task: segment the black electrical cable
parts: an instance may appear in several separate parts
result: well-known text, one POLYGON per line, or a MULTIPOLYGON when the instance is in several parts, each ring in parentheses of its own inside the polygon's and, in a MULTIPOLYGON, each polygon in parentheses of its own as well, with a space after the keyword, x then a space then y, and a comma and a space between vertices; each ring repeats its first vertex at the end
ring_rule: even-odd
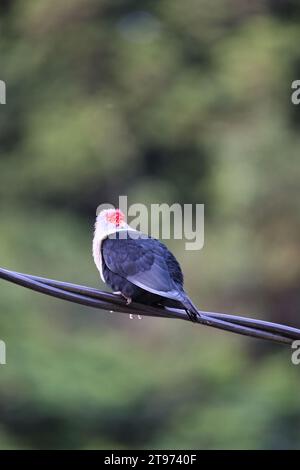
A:
MULTIPOLYGON (((129 305, 119 296, 108 292, 104 292, 93 288, 21 273, 1 268, 0 269, 0 278, 38 292, 78 304, 110 311, 129 314, 138 314, 144 316, 171 318, 175 318, 189 321, 188 314, 182 309, 156 306, 157 307, 140 304, 133 302, 129 305)), ((300 339, 300 330, 293 327, 245 317, 213 312, 199 311, 201 317, 197 319, 197 323, 227 331, 243 335, 285 344, 290 344, 295 340, 300 339)))

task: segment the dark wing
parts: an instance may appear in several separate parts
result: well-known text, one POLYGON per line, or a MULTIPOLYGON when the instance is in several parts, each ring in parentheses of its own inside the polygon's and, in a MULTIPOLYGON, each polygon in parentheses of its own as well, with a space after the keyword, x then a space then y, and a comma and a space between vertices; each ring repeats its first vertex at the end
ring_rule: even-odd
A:
POLYGON ((104 261, 108 268, 113 272, 125 278, 132 283, 141 288, 149 292, 176 300, 181 300, 182 296, 182 291, 183 277, 180 266, 175 258, 165 245, 155 239, 143 236, 139 238, 135 235, 134 238, 119 236, 116 238, 109 238, 104 241, 102 247, 102 253, 104 261))

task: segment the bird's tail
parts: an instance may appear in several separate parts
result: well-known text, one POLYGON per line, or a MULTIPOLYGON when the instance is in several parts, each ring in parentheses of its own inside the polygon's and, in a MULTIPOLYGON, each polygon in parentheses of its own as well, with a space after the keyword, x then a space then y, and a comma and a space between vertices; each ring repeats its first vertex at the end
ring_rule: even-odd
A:
POLYGON ((200 318, 201 316, 198 309, 188 296, 184 292, 184 297, 181 302, 185 309, 191 321, 197 321, 197 318, 200 318))

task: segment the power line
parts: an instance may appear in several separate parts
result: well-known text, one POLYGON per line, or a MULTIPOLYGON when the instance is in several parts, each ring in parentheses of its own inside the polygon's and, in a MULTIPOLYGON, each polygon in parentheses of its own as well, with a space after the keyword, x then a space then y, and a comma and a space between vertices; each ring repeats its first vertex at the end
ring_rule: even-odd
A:
MULTIPOLYGON (((95 308, 116 312, 130 314, 138 314, 144 316, 170 318, 190 321, 188 316, 184 309, 156 306, 150 306, 133 302, 129 305, 119 296, 108 292, 104 292, 90 287, 45 278, 26 274, 0 268, 0 278, 32 290, 67 301, 95 308)), ((300 340, 300 330, 296 328, 285 325, 249 318, 221 313, 200 311, 201 317, 197 318, 196 322, 203 325, 243 335, 271 341, 284 344, 290 344, 295 340, 300 340)))

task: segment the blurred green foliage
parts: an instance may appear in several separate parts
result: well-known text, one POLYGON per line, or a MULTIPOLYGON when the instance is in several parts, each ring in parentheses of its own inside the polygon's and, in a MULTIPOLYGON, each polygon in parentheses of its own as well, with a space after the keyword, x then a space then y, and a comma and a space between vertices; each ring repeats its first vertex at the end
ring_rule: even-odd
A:
MULTIPOLYGON (((256 316, 300 326, 299 313, 300 248, 299 241, 300 218, 299 109, 291 104, 291 81, 300 78, 300 9, 297 0, 216 0, 162 0, 158 1, 58 0, 2 0, 0 8, 0 78, 7 83, 7 104, 0 107, 0 244, 1 266, 25 272, 102 287, 91 257, 91 243, 95 209, 102 202, 116 203, 119 194, 127 194, 131 202, 197 202, 206 204, 206 246, 200 253, 185 252, 183 243, 170 243, 185 270, 186 288, 201 308, 256 316)), ((299 369, 290 362, 290 349, 173 321, 149 319, 131 323, 125 316, 100 312, 59 301, 1 282, 0 289, 0 338, 7 343, 7 366, 0 366, 0 448, 253 448, 300 448, 300 426, 299 369)))

